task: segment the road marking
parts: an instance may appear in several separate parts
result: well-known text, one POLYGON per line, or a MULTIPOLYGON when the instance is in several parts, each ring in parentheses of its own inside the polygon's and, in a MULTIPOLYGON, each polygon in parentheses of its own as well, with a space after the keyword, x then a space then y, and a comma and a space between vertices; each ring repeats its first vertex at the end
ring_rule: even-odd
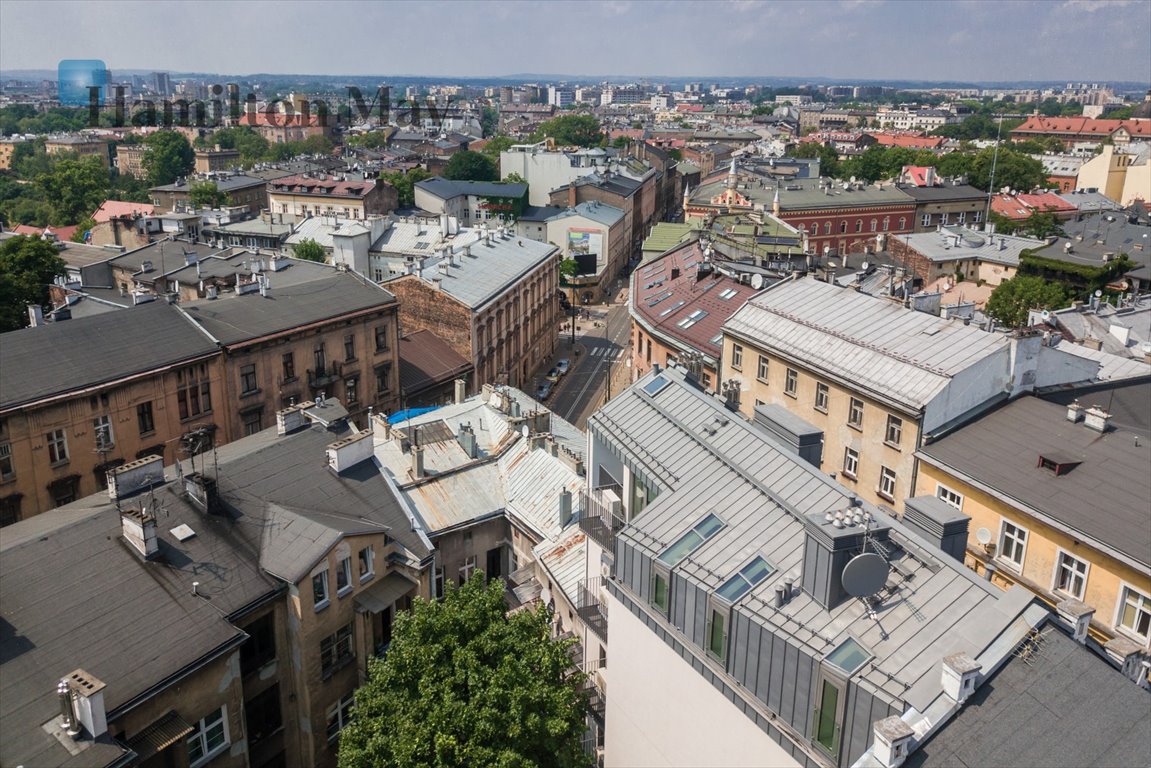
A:
POLYGON ((592 356, 599 356, 604 351, 603 348, 597 347, 591 352, 592 356))

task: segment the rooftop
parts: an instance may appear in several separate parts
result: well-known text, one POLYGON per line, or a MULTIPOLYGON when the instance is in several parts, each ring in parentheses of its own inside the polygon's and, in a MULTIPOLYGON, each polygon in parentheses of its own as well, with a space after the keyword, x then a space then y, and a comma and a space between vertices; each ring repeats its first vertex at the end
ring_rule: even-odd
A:
POLYGON ((972 259, 1018 267, 1021 251, 1045 247, 1045 241, 1025 237, 995 233, 990 234, 959 226, 946 226, 935 232, 926 232, 900 236, 898 240, 919 254, 938 264, 972 259))
POLYGON ((297 175, 278 178, 268 182, 268 194, 279 194, 360 199, 364 198, 376 188, 377 184, 387 184, 383 181, 363 180, 346 181, 341 179, 320 174, 316 178, 309 175, 297 175))
POLYGON ((444 383, 466 375, 472 367, 471 363, 456 352, 445 342, 431 331, 423 330, 410 333, 400 338, 398 354, 400 367, 399 371, 401 392, 406 397, 436 385, 444 383))
POLYGON ((216 173, 208 177, 201 178, 197 177, 180 179, 176 183, 152 187, 150 191, 185 193, 189 192, 192 185, 208 180, 215 181, 218 191, 226 193, 237 190, 253 187, 264 187, 267 183, 264 179, 243 174, 216 173))
POLYGON ((140 203, 110 200, 106 200, 91 216, 96 223, 106 222, 113 218, 117 218, 141 216, 148 216, 153 214, 155 210, 154 206, 148 203, 140 203))
MULTIPOLYGON (((1067 419, 1067 407, 1025 395, 919 450, 919 456, 929 463, 960 475, 1042 520, 1081 539, 1087 539, 1144 568, 1151 566, 1151 528, 1147 524, 1147 500, 1151 498, 1151 441, 1135 436, 1120 422, 1104 434, 1067 419), (1041 465, 1041 457, 1057 453, 1078 463, 1073 468, 1058 475, 1041 465)), ((1143 381, 1129 390, 1135 402, 1142 398, 1138 416, 1144 424, 1151 419, 1151 382, 1143 381)), ((1084 396, 1084 408, 1098 404, 1106 408, 1109 393, 1105 390, 1084 396)))
POLYGON ((471 195, 482 197, 500 197, 517 198, 526 195, 528 187, 523 183, 511 183, 476 181, 462 181, 445 179, 439 176, 417 182, 416 187, 445 200, 460 196, 471 195))

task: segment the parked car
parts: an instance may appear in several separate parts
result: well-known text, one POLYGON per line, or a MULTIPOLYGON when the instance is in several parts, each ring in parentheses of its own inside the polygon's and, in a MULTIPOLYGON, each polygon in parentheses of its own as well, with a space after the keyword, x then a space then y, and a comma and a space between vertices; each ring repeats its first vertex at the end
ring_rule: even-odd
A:
POLYGON ((545 381, 539 384, 535 392, 535 399, 541 402, 545 401, 550 395, 552 391, 552 383, 549 381, 545 381))
POLYGON ((558 361, 558 362, 554 370, 556 370, 561 377, 569 371, 570 367, 570 360, 565 358, 558 361))
POLYGON ((553 383, 557 382, 561 374, 557 367, 553 367, 545 376, 546 380, 553 383))

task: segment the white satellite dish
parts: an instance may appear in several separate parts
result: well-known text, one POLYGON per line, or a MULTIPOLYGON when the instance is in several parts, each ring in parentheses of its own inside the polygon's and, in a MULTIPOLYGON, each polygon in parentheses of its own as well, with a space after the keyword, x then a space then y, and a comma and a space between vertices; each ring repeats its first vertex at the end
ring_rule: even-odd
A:
POLYGON ((762 289, 764 280, 762 274, 753 274, 751 278, 751 287, 756 290, 762 289))
POLYGON ((1050 311, 1049 311, 1045 309, 1041 311, 1041 316, 1042 320, 1047 321, 1050 317, 1050 311))
POLYGON ((530 435, 530 427, 526 424, 524 424, 521 429, 521 433, 524 438, 528 438, 530 435))
POLYGON ((985 527, 980 527, 976 532, 975 536, 978 542, 983 545, 986 545, 990 543, 992 539, 992 535, 989 529, 985 527))
POLYGON ((888 562, 877 553, 865 552, 853 558, 844 568, 841 579, 844 590, 853 597, 868 597, 877 593, 885 586, 888 575, 888 562))
POLYGON ((864 272, 865 271, 869 268, 869 264, 866 260, 861 264, 861 268, 864 272))
POLYGON ((1098 289, 1094 292, 1094 296, 1098 298, 1102 296, 1103 294, 1101 290, 1102 289, 1098 289))

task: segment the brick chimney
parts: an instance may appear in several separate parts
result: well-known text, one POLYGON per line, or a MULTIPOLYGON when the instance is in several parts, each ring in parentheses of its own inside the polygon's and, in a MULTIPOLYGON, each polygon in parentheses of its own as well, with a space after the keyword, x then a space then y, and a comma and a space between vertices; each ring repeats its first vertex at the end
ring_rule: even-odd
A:
POLYGON ((577 191, 575 183, 569 184, 567 189, 568 207, 574 208, 577 204, 577 191))

